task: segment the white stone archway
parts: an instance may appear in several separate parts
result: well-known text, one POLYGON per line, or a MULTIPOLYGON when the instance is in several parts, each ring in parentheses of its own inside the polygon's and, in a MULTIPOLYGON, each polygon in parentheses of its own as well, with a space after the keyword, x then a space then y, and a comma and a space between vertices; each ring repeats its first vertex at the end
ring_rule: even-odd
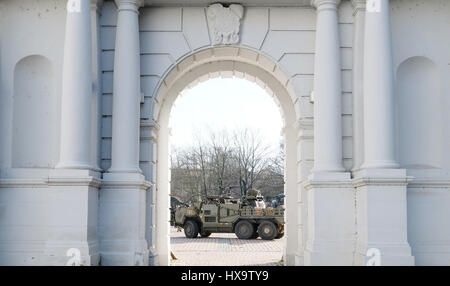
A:
POLYGON ((0 88, 0 265, 67 265, 67 249, 78 248, 82 265, 148 265, 148 259, 159 253, 159 264, 168 264, 168 121, 171 107, 178 93, 187 86, 210 77, 234 75, 257 81, 277 99, 284 119, 287 148, 288 241, 286 263, 300 265, 363 265, 372 260, 368 255, 377 247, 383 265, 450 265, 450 222, 447 217, 450 200, 450 154, 445 147, 450 141, 449 113, 444 112, 450 107, 448 65, 450 38, 443 36, 449 27, 450 6, 443 1, 376 1, 379 5, 366 8, 366 0, 241 0, 225 6, 227 17, 215 17, 208 9, 220 5, 211 0, 24 0, 20 1, 0 1, 0 25, 15 29, 1 29, 0 88), (218 18, 229 22, 215 24, 218 18))
POLYGON ((191 54, 179 62, 165 77, 157 92, 154 114, 154 119, 158 124, 157 139, 156 192, 156 249, 159 265, 169 265, 169 222, 170 218, 169 211, 170 174, 169 169, 169 122, 171 109, 180 92, 188 86, 194 85, 200 81, 220 76, 234 76, 246 78, 259 84, 273 96, 281 112, 284 124, 283 132, 286 144, 285 176, 286 212, 286 243, 284 253, 285 264, 293 265, 295 254, 302 242, 298 237, 298 219, 300 212, 298 201, 299 190, 297 186, 297 152, 298 116, 295 109, 296 96, 289 82, 275 62, 255 51, 240 47, 217 47, 207 49, 191 54))

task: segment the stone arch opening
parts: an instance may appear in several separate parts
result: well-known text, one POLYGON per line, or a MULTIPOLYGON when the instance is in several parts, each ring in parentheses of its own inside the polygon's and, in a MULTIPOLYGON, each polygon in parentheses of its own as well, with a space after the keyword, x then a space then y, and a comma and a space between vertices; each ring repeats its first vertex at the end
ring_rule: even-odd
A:
MULTIPOLYGON (((256 158, 272 158, 266 162, 261 161, 256 165, 257 179, 252 185, 261 191, 267 201, 271 201, 270 196, 284 192, 284 179, 261 170, 270 170, 275 171, 272 159, 280 159, 286 157, 280 152, 283 148, 282 123, 281 110, 272 96, 247 76, 242 75, 236 76, 231 73, 215 73, 201 78, 195 86, 188 86, 177 98, 171 110, 169 125, 170 135, 169 139, 170 167, 170 186, 171 206, 173 207, 172 195, 185 201, 195 192, 195 186, 207 191, 208 195, 218 195, 219 185, 225 186, 224 192, 232 192, 234 197, 240 197, 237 166, 238 162, 237 155, 244 149, 248 152, 256 151, 256 158), (213 169, 204 169, 198 173, 192 170, 196 163, 202 162, 213 169), (224 173, 221 173, 222 167, 218 167, 217 162, 225 163, 224 173), (195 182, 202 182, 198 186, 195 182)), ((184 233, 170 227, 170 248, 177 260, 171 261, 171 265, 280 265, 285 243, 285 238, 266 241, 259 239, 248 241, 239 241, 234 233, 213 233, 210 237, 186 240, 184 233), (256 254, 252 251, 255 247, 259 249, 256 254)), ((246 163, 257 162, 250 159, 246 163)), ((283 175, 285 171, 281 170, 279 174, 283 175)), ((218 221, 223 222, 221 217, 218 221)), ((220 215, 224 214, 222 209, 220 215)))
POLYGON ((157 154, 156 175, 156 226, 155 245, 158 265, 169 265, 170 242, 169 231, 169 222, 170 218, 169 207, 170 180, 169 161, 169 122, 171 109, 178 95, 187 87, 212 77, 231 74, 253 80, 269 92, 274 98, 280 109, 283 122, 283 131, 285 143, 285 186, 284 191, 286 195, 286 240, 284 252, 284 260, 286 264, 294 264, 294 258, 300 242, 298 236, 298 219, 300 211, 298 203, 297 170, 297 153, 298 115, 295 108, 296 97, 288 80, 275 62, 263 55, 252 50, 238 47, 218 47, 200 51, 186 57, 171 69, 164 78, 155 97, 154 119, 158 127, 156 134, 156 150, 157 154))

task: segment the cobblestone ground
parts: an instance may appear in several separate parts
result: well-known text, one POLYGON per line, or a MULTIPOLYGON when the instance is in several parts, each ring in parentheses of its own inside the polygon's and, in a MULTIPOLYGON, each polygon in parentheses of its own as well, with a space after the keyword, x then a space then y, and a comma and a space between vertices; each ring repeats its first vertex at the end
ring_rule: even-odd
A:
POLYGON ((282 260, 284 239, 280 239, 271 241, 264 241, 259 238, 255 240, 238 240, 234 234, 213 234, 207 238, 203 238, 189 239, 184 236, 184 232, 179 232, 175 229, 171 228, 171 249, 176 258, 171 260, 171 266, 267 266, 282 266, 282 260))

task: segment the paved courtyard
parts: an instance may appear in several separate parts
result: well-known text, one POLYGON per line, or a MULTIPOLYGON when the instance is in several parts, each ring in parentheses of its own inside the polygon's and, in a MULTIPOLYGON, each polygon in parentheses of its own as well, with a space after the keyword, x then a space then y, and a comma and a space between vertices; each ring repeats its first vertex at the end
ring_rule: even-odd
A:
POLYGON ((259 238, 255 240, 238 240, 234 234, 213 234, 207 238, 203 238, 189 239, 185 237, 183 231, 179 232, 174 228, 171 228, 171 249, 176 258, 171 260, 171 265, 176 266, 272 266, 278 266, 282 265, 282 258, 284 239, 269 241, 264 241, 259 238))

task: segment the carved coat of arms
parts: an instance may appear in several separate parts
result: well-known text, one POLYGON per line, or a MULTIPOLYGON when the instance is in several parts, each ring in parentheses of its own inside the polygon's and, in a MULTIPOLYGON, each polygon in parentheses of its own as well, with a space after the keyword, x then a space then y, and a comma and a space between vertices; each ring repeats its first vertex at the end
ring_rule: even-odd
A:
POLYGON ((210 5, 207 9, 207 15, 212 37, 213 45, 222 44, 235 44, 239 42, 240 21, 242 18, 244 13, 244 9, 242 5, 237 4, 233 4, 228 7, 224 7, 218 3, 210 5))

